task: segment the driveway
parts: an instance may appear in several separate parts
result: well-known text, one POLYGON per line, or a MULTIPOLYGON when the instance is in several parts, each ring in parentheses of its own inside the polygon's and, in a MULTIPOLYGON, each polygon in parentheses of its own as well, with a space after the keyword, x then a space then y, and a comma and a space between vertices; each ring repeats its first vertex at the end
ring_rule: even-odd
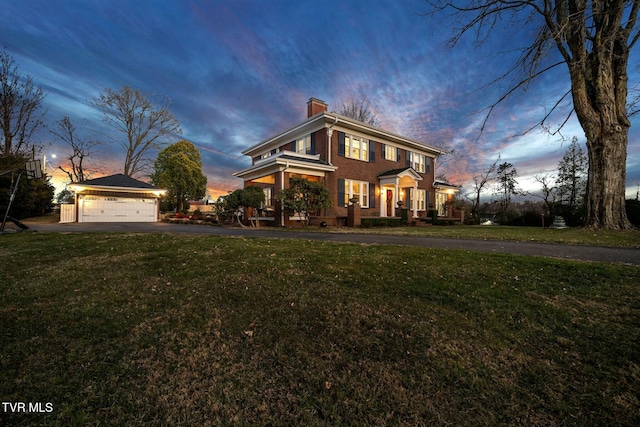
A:
POLYGON ((555 244, 520 242, 487 240, 451 239, 424 237, 363 234, 330 232, 332 233, 283 230, 268 228, 261 229, 161 223, 91 223, 39 224, 28 224, 33 231, 50 232, 130 232, 196 234, 201 235, 220 235, 249 237, 302 239, 373 244, 407 245, 443 249, 455 249, 471 251, 517 254, 575 260, 604 262, 640 265, 640 249, 584 246, 555 244))

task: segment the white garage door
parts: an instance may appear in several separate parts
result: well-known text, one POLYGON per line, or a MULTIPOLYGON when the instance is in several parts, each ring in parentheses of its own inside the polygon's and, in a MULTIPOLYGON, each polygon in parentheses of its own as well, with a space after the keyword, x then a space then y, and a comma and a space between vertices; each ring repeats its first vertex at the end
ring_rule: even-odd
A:
POLYGON ((79 201, 78 216, 78 222, 157 222, 157 199, 134 198, 120 197, 92 196, 86 195, 79 201))

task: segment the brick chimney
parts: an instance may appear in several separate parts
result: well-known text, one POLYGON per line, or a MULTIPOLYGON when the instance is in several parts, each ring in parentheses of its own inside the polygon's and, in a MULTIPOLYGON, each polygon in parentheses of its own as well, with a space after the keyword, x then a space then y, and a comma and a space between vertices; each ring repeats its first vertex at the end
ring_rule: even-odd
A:
POLYGON ((307 104, 308 109, 308 113, 307 117, 309 118, 319 113, 328 111, 328 105, 323 101, 319 99, 311 97, 307 104))

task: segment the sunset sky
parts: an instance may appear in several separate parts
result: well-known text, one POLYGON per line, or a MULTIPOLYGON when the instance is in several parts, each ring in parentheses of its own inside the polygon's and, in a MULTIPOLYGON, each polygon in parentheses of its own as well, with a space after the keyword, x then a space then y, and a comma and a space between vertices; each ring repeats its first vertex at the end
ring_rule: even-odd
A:
MULTIPOLYGON (((68 115, 82 137, 103 140, 112 130, 102 122, 100 113, 89 105, 105 88, 117 89, 125 85, 172 99, 171 109, 184 131, 175 138, 192 141, 200 150, 212 198, 242 185, 231 173, 246 168, 250 162, 240 151, 306 119, 306 102, 311 96, 326 101, 333 111, 344 98, 368 98, 383 128, 430 145, 444 145, 457 151, 440 169, 454 183, 466 185, 470 179, 499 156, 517 167, 521 187, 533 191, 532 175, 553 171, 574 135, 584 148, 585 137, 575 117, 561 130, 566 142, 537 128, 522 136, 570 88, 566 66, 547 74, 500 105, 491 116, 484 134, 478 132, 488 106, 497 100, 513 81, 488 86, 518 57, 518 48, 528 44, 531 28, 507 24, 484 45, 475 47, 473 38, 463 39, 454 49, 446 45, 454 27, 446 15, 427 16, 428 6, 423 0, 230 0, 222 1, 94 0, 24 0, 3 2, 0 17, 1 45, 15 60, 21 72, 32 76, 45 93, 46 121, 50 125, 68 115)), ((640 123, 636 116, 630 132, 627 167, 627 197, 634 197, 640 185, 640 123)), ((86 163, 96 175, 121 173, 124 155, 119 146, 103 145, 86 163)), ((70 151, 45 130, 37 136, 44 145, 51 173, 70 151)), ((637 52, 630 59, 630 86, 638 85, 637 52)), ((64 177, 57 172, 55 181, 59 188, 64 177)), ((550 122, 553 126, 565 119, 560 115, 550 122)), ((549 61, 557 54, 550 50, 549 61)))

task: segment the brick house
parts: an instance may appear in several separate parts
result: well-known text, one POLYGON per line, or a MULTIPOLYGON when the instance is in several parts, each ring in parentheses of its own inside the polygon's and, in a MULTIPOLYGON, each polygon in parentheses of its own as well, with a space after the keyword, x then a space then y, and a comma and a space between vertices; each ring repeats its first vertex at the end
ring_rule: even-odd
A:
POLYGON ((295 176, 323 182, 331 194, 334 206, 312 219, 316 222, 325 221, 330 225, 344 224, 348 213, 349 200, 355 197, 359 202, 361 217, 401 217, 401 208, 407 209, 407 216, 414 219, 425 218, 429 209, 436 208, 440 215, 453 216, 445 209, 457 187, 434 180, 434 168, 437 157, 444 153, 438 149, 336 113, 329 113, 325 102, 311 97, 307 105, 307 119, 293 127, 256 144, 241 153, 251 157, 251 166, 232 175, 244 179, 244 186, 258 186, 264 189, 266 197, 265 207, 259 213, 261 222, 274 225, 290 225, 299 218, 284 212, 275 200, 275 196, 283 189, 288 187, 289 179, 295 176))

